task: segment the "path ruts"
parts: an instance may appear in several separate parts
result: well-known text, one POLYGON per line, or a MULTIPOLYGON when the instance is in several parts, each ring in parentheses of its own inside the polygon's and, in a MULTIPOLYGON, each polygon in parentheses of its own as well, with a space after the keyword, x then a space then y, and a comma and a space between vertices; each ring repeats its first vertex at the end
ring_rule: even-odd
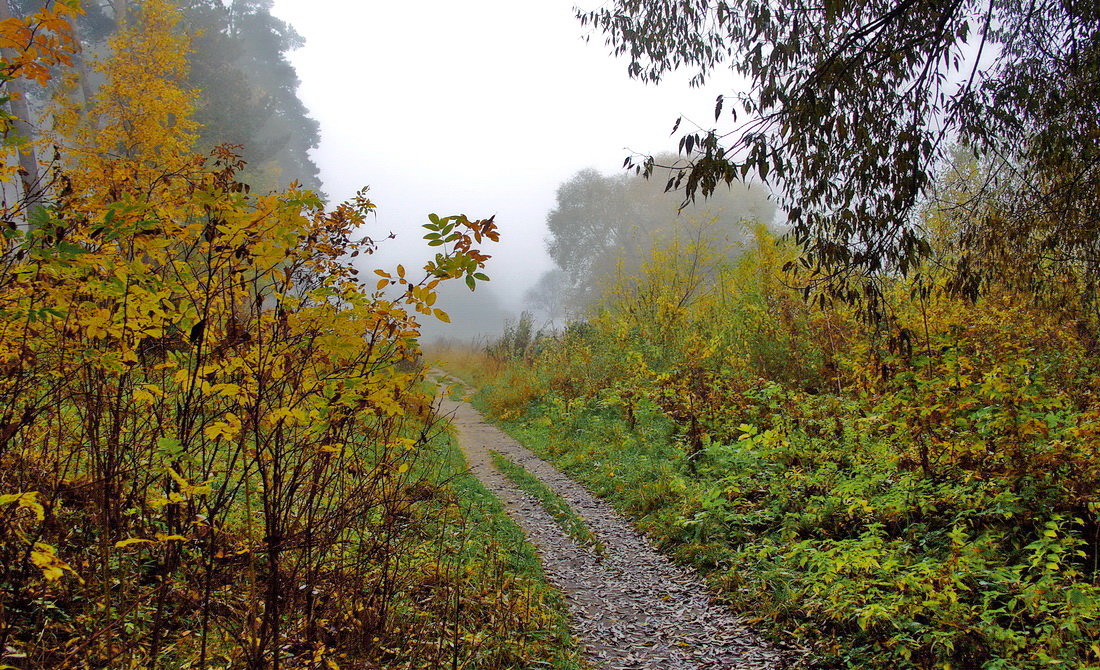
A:
POLYGON ((711 601, 700 579, 662 556, 610 506, 489 423, 467 403, 443 399, 441 410, 455 424, 459 443, 473 474, 497 496, 537 549, 549 580, 562 591, 568 604, 573 633, 584 646, 589 662, 595 667, 617 670, 650 669, 775 669, 786 667, 787 655, 767 645, 747 629, 746 625, 724 606, 711 601), (575 544, 537 502, 493 466, 489 451, 499 452, 534 474, 568 502, 607 548, 607 557, 602 559, 592 549, 575 544))

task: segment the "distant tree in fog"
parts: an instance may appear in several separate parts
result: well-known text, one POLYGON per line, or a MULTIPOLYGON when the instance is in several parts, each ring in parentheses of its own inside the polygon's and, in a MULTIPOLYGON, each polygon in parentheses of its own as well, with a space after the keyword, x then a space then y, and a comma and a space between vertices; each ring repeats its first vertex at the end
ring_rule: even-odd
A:
MULTIPOLYGON (((556 206, 546 217, 550 235, 547 241, 548 251, 561 273, 549 272, 528 294, 528 299, 542 303, 535 306, 543 310, 554 303, 567 309, 580 308, 598 299, 604 289, 613 283, 617 274, 636 270, 655 246, 668 244, 677 239, 700 239, 710 246, 725 249, 733 255, 746 235, 745 222, 771 223, 775 215, 775 208, 763 187, 740 183, 717 192, 707 201, 690 204, 680 211, 684 194, 664 191, 664 179, 648 179, 633 174, 605 175, 593 169, 580 171, 558 188, 556 206)), ((671 164, 675 157, 665 157, 671 164)))
POLYGON ((183 0, 180 5, 184 12, 184 25, 192 35, 193 49, 189 84, 202 92, 195 118, 203 125, 200 141, 208 146, 226 143, 242 145, 243 157, 250 165, 244 177, 257 189, 279 188, 296 179, 304 187, 320 192, 319 170, 307 152, 319 144, 319 126, 297 96, 298 76, 285 55, 303 44, 301 36, 289 25, 271 14, 272 0, 183 0))
POLYGON ((544 273, 539 279, 537 283, 526 292, 524 301, 527 306, 552 320, 556 320, 567 316, 568 310, 567 298, 569 290, 568 275, 560 268, 554 268, 544 273))
MULTIPOLYGON (((175 3, 183 15, 178 27, 190 39, 189 68, 185 84, 196 91, 199 100, 193 117, 200 125, 198 150, 206 151, 220 144, 240 145, 242 156, 248 165, 241 178, 259 190, 279 189, 296 180, 305 188, 321 193, 319 171, 308 152, 319 144, 319 126, 297 96, 299 80, 286 55, 304 43, 293 27, 271 14, 272 0, 179 0, 175 3)), ((75 24, 80 43, 76 64, 85 103, 100 82, 98 76, 84 62, 106 55, 108 38, 141 7, 141 3, 122 0, 105 3, 82 3, 84 11, 75 24)), ((23 15, 42 5, 43 0, 1 0, 23 15)))

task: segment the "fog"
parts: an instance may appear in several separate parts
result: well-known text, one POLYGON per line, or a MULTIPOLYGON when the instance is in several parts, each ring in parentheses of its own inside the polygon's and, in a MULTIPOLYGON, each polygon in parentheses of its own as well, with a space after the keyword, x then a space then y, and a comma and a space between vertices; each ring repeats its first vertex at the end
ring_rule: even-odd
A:
POLYGON ((677 117, 686 116, 680 131, 711 125, 715 96, 735 92, 728 88, 689 89, 684 77, 650 87, 628 79, 625 60, 612 59, 598 34, 586 43, 571 0, 542 0, 532 3, 492 0, 464 2, 365 3, 336 0, 276 0, 272 12, 295 27, 306 43, 290 56, 302 82, 298 93, 321 128, 321 145, 313 154, 330 200, 340 201, 367 184, 377 208, 376 220, 362 233, 374 237, 397 236, 367 261, 375 266, 422 262, 428 255, 418 227, 430 212, 496 218, 502 234, 487 268, 492 282, 459 305, 442 305, 455 315, 455 332, 461 322, 485 324, 521 310, 524 295, 553 264, 545 249, 547 213, 554 207, 557 187, 585 167, 614 174, 628 155, 673 150, 677 139, 669 134, 677 117), (476 305, 482 310, 469 320, 461 316, 476 305))

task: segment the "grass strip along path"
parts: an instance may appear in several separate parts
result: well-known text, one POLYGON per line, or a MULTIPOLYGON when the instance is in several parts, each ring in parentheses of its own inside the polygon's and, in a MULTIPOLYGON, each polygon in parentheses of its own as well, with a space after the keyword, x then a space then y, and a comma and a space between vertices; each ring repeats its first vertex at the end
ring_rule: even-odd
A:
POLYGON ((712 602, 700 578, 664 558, 611 507, 489 423, 466 402, 443 397, 440 410, 452 423, 471 472, 498 498, 538 551, 548 580, 565 595, 575 637, 585 648, 587 660, 595 667, 622 670, 647 668, 680 669, 728 669, 761 670, 787 667, 792 658, 771 647, 749 630, 745 623, 721 604, 712 602), (599 555, 592 546, 575 542, 536 499, 494 466, 492 452, 497 452, 538 479, 572 508, 606 550, 606 558, 599 555))
POLYGON ((590 547, 601 556, 606 556, 606 549, 599 540, 564 499, 553 491, 540 480, 522 467, 495 451, 491 451, 490 455, 494 466, 530 495, 538 499, 544 510, 551 515, 554 519, 571 538, 580 545, 590 547))

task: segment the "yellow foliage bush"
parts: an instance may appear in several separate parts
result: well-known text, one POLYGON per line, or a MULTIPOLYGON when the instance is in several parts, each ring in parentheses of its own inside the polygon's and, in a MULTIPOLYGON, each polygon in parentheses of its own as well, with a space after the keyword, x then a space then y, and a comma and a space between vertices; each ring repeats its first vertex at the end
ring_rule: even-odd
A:
MULTIPOLYGON (((352 237, 374 207, 364 193, 328 211, 314 194, 297 189, 257 196, 234 178, 243 165, 228 147, 207 157, 191 154, 193 93, 180 89, 188 45, 175 29, 177 9, 163 0, 145 0, 113 39, 99 70, 104 77, 92 105, 82 111, 59 101, 50 142, 59 148, 45 193, 5 205, 0 256, 0 406, 0 647, 26 667, 149 667, 163 663, 264 668, 286 664, 336 667, 336 652, 361 658, 380 653, 371 638, 393 634, 388 602, 395 588, 392 564, 409 532, 402 522, 428 485, 413 467, 429 438, 424 421, 431 405, 417 362, 418 315, 446 318, 434 304, 436 285, 452 278, 478 279, 486 257, 477 246, 497 236, 493 222, 431 215, 427 229, 445 241, 422 275, 384 272, 377 288, 362 286, 350 258, 375 250, 372 240, 352 237), (371 608, 350 605, 383 594, 371 608)), ((68 35, 64 13, 29 17, 46 34, 68 35)), ((38 77, 30 61, 4 62, 9 77, 38 77)), ((13 45, 8 24, 5 48, 36 49, 34 40, 13 45)), ((57 63, 65 58, 40 51, 38 62, 57 63)))

